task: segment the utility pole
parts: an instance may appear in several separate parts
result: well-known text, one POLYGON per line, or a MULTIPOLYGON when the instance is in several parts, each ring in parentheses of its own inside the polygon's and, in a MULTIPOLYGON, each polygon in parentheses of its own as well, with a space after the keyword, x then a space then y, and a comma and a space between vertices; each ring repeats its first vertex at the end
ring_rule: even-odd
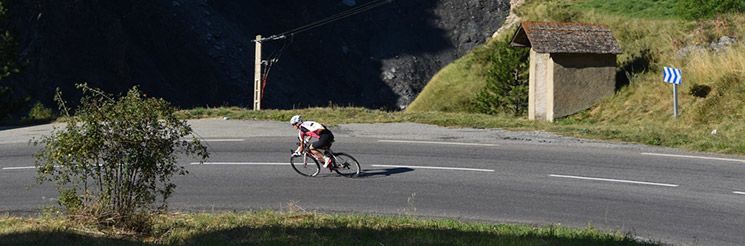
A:
POLYGON ((261 109, 261 103, 262 75, 262 55, 261 57, 262 46, 261 48, 262 42, 261 35, 257 35, 255 41, 256 45, 255 58, 255 65, 254 88, 254 98, 253 109, 256 111, 261 109))
POLYGON ((257 111, 257 110, 261 110, 261 101, 262 95, 263 83, 266 78, 264 77, 265 75, 262 70, 263 69, 263 65, 272 63, 277 61, 277 58, 266 61, 262 59, 262 42, 269 40, 274 40, 283 39, 286 37, 283 35, 279 36, 273 35, 269 37, 263 39, 261 35, 257 35, 255 40, 251 40, 255 43, 255 64, 254 87, 254 98, 253 109, 257 111))

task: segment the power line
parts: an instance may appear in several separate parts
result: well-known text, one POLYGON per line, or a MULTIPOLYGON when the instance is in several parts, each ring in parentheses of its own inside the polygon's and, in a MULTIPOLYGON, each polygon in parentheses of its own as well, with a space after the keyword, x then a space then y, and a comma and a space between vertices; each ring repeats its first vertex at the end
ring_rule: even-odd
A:
POLYGON ((337 14, 309 24, 304 26, 299 27, 281 34, 279 35, 292 35, 315 28, 350 16, 381 6, 388 3, 392 2, 394 0, 377 0, 369 3, 358 6, 354 8, 337 14))
POLYGON ((339 20, 350 16, 358 14, 394 1, 392 0, 376 0, 353 8, 306 25, 275 35, 263 38, 259 35, 252 42, 256 42, 256 57, 254 83, 254 110, 259 110, 261 102, 263 98, 267 78, 272 67, 278 60, 287 47, 291 42, 295 34, 316 28, 339 20), (274 40, 285 39, 288 35, 292 38, 285 43, 279 51, 273 51, 268 60, 261 60, 261 43, 270 40, 274 40), (262 73, 262 66, 265 65, 267 69, 262 73))
POLYGON ((290 40, 285 42, 281 49, 278 51, 273 52, 266 61, 266 68, 262 75, 261 80, 262 80, 261 93, 261 98, 263 99, 264 94, 264 90, 266 86, 266 81, 268 78, 269 73, 274 64, 278 61, 280 56, 281 56, 292 41, 293 37, 292 35, 290 40))
POLYGON ((339 13, 306 25, 298 27, 293 29, 276 35, 272 35, 268 37, 257 40, 253 40, 253 42, 259 42, 267 40, 274 40, 283 39, 289 36, 293 35, 309 30, 346 18, 366 11, 383 5, 391 2, 394 0, 376 0, 339 13))

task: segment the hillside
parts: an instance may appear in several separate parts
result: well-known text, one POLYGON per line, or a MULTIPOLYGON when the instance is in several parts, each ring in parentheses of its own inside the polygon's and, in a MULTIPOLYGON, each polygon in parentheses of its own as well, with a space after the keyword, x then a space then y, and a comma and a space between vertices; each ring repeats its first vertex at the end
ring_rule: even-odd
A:
MULTIPOLYGON (((9 29, 18 36, 21 60, 27 64, 20 74, 2 83, 16 86, 18 95, 30 95, 54 108, 51 99, 55 87, 60 87, 70 101, 77 101, 74 84, 85 82, 113 93, 121 92, 137 84, 148 96, 161 97, 183 107, 206 106, 238 106, 251 107, 253 99, 254 45, 251 41, 258 34, 266 36, 284 32, 376 0, 268 1, 168 1, 96 0, 62 1, 41 0, 37 1, 2 1, 8 10, 9 29)), ((374 108, 400 109, 407 106, 437 71, 485 41, 504 19, 509 6, 503 1, 477 0, 398 0, 377 8, 297 34, 286 41, 272 41, 264 44, 264 60, 287 44, 285 51, 272 69, 265 88, 263 108, 280 109, 334 104, 374 108)))
MULTIPOLYGON (((745 17, 741 14, 726 14, 694 21, 684 20, 665 12, 674 1, 658 1, 636 0, 630 2, 582 0, 566 1, 541 0, 528 2, 514 10, 523 20, 598 23, 609 25, 614 35, 621 45, 624 53, 618 57, 617 78, 619 86, 614 96, 607 98, 590 109, 557 121, 557 124, 573 126, 574 131, 564 129, 565 134, 685 148, 692 150, 745 154, 745 142, 739 139, 745 132, 745 95, 745 46, 742 41, 745 36, 745 17), (674 120, 672 86, 662 81, 662 67, 674 67, 683 70, 683 83, 678 89, 680 117, 674 120), (662 13, 644 18, 637 12, 648 13, 656 11, 662 13), (623 4, 635 5, 637 9, 625 8, 623 4), (700 142, 693 139, 705 139, 712 140, 700 142), (653 2, 663 5, 642 4, 653 2)), ((483 69, 485 65, 475 60, 473 54, 469 54, 451 64, 436 74, 416 100, 406 109, 409 113, 431 111, 458 112, 468 111, 475 92, 484 87, 483 69)), ((490 45, 484 45, 475 49, 489 49, 490 45)), ((503 33, 511 36, 514 29, 503 33)))

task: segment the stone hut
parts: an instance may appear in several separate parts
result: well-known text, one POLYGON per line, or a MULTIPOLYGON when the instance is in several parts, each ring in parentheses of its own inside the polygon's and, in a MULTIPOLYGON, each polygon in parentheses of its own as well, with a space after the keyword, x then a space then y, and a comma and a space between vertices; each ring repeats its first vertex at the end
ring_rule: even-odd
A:
POLYGON ((522 22, 509 45, 516 47, 531 47, 530 56, 529 97, 529 119, 534 120, 549 121, 572 114, 588 108, 605 97, 612 95, 615 89, 616 61, 616 56, 621 53, 621 49, 607 25, 597 24, 572 23, 522 22))

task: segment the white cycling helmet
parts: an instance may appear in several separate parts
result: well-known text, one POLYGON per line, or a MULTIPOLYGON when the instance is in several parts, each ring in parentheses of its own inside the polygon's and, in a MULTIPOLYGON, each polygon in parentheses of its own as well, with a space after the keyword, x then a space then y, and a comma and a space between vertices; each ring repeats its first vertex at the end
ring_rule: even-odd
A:
POLYGON ((290 121, 290 124, 294 126, 295 124, 302 123, 303 121, 301 116, 300 115, 296 115, 292 117, 290 121))

